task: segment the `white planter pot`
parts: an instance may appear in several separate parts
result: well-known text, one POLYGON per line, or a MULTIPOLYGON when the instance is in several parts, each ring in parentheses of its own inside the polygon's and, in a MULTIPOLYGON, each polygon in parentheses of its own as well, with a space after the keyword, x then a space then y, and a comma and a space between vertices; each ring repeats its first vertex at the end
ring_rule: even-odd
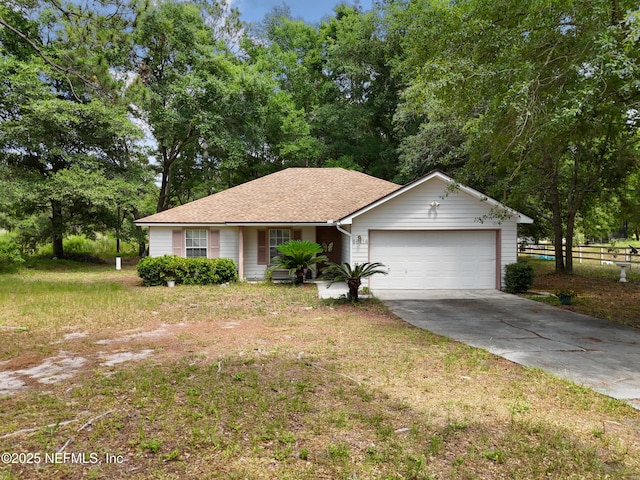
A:
POLYGON ((168 280, 167 283, 167 287, 172 288, 175 286, 175 281, 173 280, 168 280))

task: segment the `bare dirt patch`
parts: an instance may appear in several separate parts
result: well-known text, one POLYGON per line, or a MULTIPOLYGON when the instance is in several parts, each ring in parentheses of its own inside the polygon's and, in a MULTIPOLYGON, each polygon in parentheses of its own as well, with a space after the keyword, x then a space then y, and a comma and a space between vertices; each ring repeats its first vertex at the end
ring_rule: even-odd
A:
MULTIPOLYGON (((232 321, 209 319, 199 322, 168 324, 151 321, 130 330, 123 331, 103 330, 95 332, 77 331, 66 333, 52 343, 58 350, 54 355, 45 356, 35 351, 29 351, 0 364, 0 395, 9 395, 28 388, 42 388, 96 369, 112 368, 126 362, 134 362, 150 358, 165 359, 179 359, 186 355, 195 354, 209 358, 218 358, 254 352, 265 353, 279 348, 296 349, 296 339, 299 335, 294 334, 294 328, 281 325, 275 320, 279 312, 270 312, 265 323, 262 318, 249 317, 232 321)), ((303 337, 313 336, 314 332, 306 332, 303 337)))

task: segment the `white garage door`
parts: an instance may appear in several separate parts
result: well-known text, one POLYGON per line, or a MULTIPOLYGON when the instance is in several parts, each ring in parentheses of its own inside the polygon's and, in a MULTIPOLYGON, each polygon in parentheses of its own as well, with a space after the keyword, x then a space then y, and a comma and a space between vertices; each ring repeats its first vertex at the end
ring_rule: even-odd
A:
POLYGON ((374 275, 371 279, 371 289, 496 289, 496 231, 465 231, 461 232, 451 231, 375 231, 370 233, 370 262, 382 262, 388 271, 389 275, 374 275))

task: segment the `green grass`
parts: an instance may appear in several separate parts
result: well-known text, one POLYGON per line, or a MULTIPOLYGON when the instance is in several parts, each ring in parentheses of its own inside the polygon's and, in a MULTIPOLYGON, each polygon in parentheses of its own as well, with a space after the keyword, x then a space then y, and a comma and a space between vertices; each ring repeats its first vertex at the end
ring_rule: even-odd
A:
MULTIPOLYGON (((571 301, 571 306, 561 308, 566 308, 585 314, 634 327, 640 328, 640 272, 638 268, 627 269, 627 283, 619 283, 620 273, 620 268, 616 266, 592 264, 575 264, 573 274, 556 274, 554 263, 537 260, 528 260, 535 270, 533 290, 539 292, 553 292, 559 289, 569 288, 577 292, 578 296, 571 301)), ((554 296, 540 296, 534 295, 532 299, 558 306, 560 301, 554 296)))
POLYGON ((101 458, 122 458, 124 463, 80 464, 0 465, 0 479, 119 478, 143 479, 184 478, 213 479, 269 478, 312 479, 491 479, 496 478, 621 479, 640 478, 639 414, 625 404, 533 369, 519 367, 482 351, 432 335, 400 321, 374 300, 357 305, 318 301, 315 287, 240 284, 227 287, 141 287, 131 268, 116 273, 112 268, 59 264, 57 268, 33 268, 0 278, 0 320, 3 330, 0 372, 18 364, 33 365, 62 350, 87 357, 86 368, 61 383, 37 385, 0 400, 0 452, 45 452, 96 453, 101 458), (152 358, 107 368, 94 360, 111 348, 114 353, 137 348, 153 348, 152 358), (161 323, 175 327, 165 338, 96 345, 94 339, 117 339, 132 331, 152 331, 161 323), (88 338, 64 341, 64 333, 86 331, 88 338))
MULTIPOLYGON (((63 240, 63 247, 65 254, 76 255, 88 255, 98 258, 113 258, 117 256, 125 258, 136 256, 138 253, 136 244, 132 242, 120 241, 120 252, 116 252, 116 239, 111 235, 103 235, 99 234, 95 239, 91 239, 83 235, 73 235, 68 237, 63 240)), ((41 258, 53 257, 53 246, 49 243, 38 248, 37 255, 41 258)))
MULTIPOLYGON (((365 477, 372 478, 458 478, 459 472, 470 477, 485 471, 501 472, 513 479, 526 472, 525 478, 625 478, 634 471, 624 467, 625 452, 614 451, 603 455, 611 436, 603 433, 586 441, 568 428, 535 420, 522 411, 522 419, 496 424, 493 418, 480 419, 471 411, 467 419, 451 420, 442 424, 430 424, 431 411, 411 411, 405 416, 414 426, 409 433, 395 433, 394 428, 380 428, 381 424, 396 425, 400 418, 394 414, 388 398, 378 391, 370 401, 363 400, 356 384, 327 372, 319 372, 303 363, 274 357, 249 366, 242 360, 229 361, 221 371, 200 359, 190 358, 173 364, 138 367, 108 377, 97 376, 68 394, 58 393, 61 398, 45 409, 37 395, 27 395, 28 410, 41 409, 47 423, 75 417, 81 404, 83 410, 109 409, 115 412, 94 423, 91 430, 73 433, 77 425, 44 430, 20 443, 31 450, 46 451, 56 449, 71 436, 75 438, 74 451, 96 452, 101 456, 116 453, 145 473, 130 478, 153 478, 158 471, 181 478, 194 478, 202 473, 207 478, 226 478, 226 474, 254 477, 265 464, 270 465, 269 478, 316 478, 321 471, 333 478, 365 477), (345 422, 333 422, 333 396, 339 396, 345 422), (291 381, 292 377, 304 379, 312 388, 301 392, 291 381), (458 461, 450 466, 448 459, 453 453, 458 461), (327 397, 312 392, 327 388, 327 397)), ((60 468, 53 466, 38 471, 27 467, 13 469, 26 478, 57 478, 60 468)), ((125 478, 121 465, 105 466, 101 470, 102 478, 125 478)))

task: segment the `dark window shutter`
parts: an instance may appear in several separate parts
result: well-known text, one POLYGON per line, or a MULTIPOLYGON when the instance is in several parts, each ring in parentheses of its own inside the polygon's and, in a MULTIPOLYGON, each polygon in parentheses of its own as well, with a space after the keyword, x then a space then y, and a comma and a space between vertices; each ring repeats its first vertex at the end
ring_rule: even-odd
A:
POLYGON ((302 230, 293 230, 292 235, 292 239, 295 240, 302 240, 302 230))

